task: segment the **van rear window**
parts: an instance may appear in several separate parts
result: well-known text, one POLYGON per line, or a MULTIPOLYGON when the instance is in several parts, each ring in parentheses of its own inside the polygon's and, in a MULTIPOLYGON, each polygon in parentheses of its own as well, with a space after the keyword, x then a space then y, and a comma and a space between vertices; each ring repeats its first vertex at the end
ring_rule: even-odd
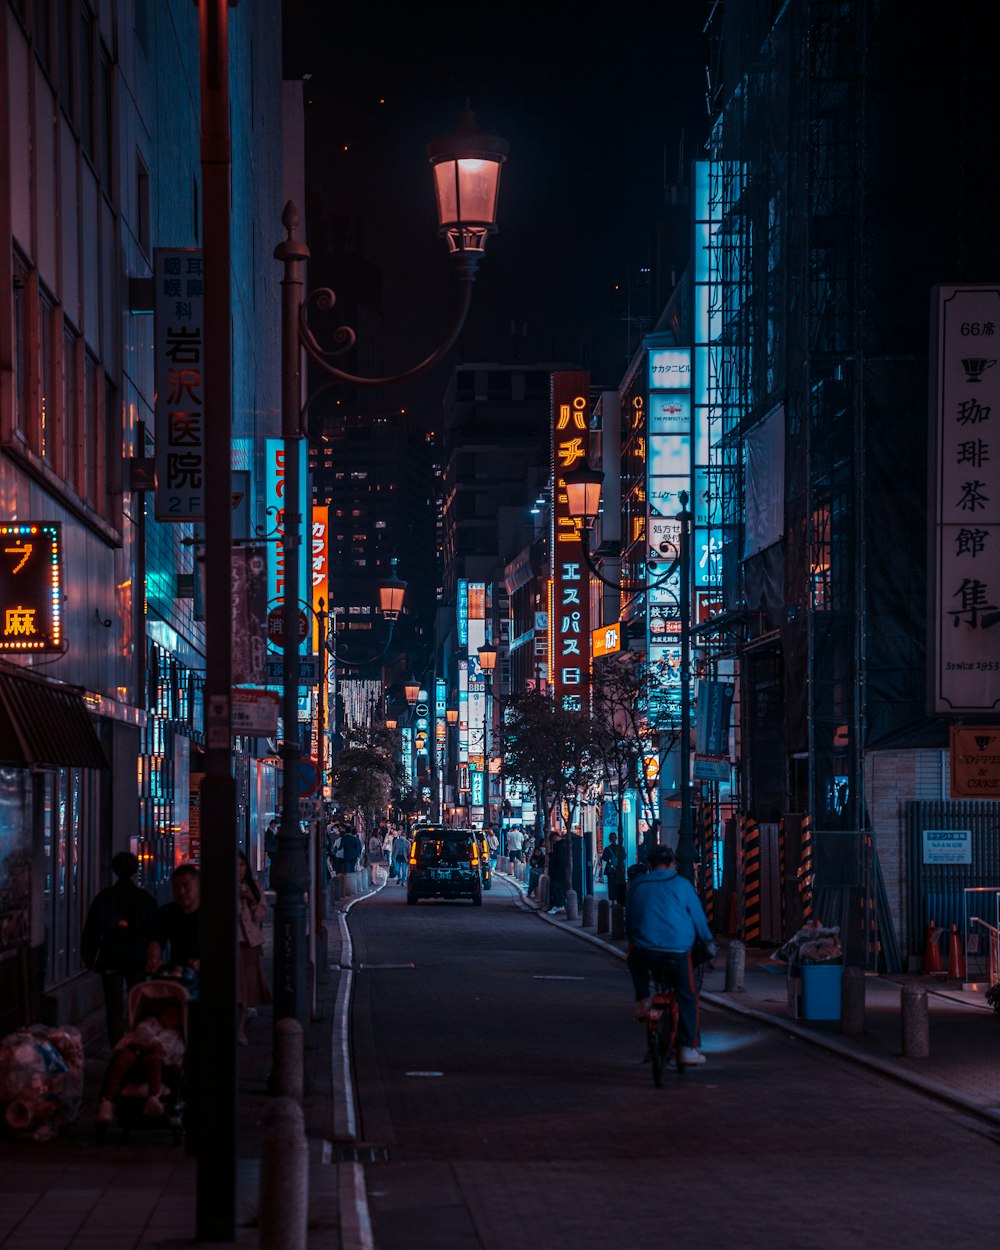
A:
POLYGON ((459 864, 468 865, 471 858, 471 838, 466 836, 434 838, 421 838, 418 843, 417 863, 427 865, 444 865, 459 864))

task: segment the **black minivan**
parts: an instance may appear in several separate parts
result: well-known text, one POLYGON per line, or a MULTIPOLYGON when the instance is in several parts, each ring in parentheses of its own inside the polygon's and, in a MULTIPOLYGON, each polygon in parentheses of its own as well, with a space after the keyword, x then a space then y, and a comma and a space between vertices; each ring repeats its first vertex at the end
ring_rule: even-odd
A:
POLYGON ((470 898, 474 906, 482 906, 481 854, 475 832, 469 829, 438 825, 419 825, 413 830, 407 881, 407 903, 414 906, 420 898, 470 898))

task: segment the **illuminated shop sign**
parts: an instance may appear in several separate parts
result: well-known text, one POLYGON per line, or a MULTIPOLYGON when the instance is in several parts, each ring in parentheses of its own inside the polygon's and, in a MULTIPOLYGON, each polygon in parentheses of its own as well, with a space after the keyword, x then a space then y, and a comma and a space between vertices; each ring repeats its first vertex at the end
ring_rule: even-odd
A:
POLYGON ((7 652, 43 652, 64 650, 61 609, 62 599, 62 560, 59 524, 25 524, 0 525, 0 556, 0 650, 7 652))
POLYGON ((550 587, 549 636, 548 656, 550 680, 554 686, 557 705, 568 711, 589 711, 589 694, 591 659, 591 636, 589 606, 590 577, 584 557, 583 544, 587 537, 570 514, 563 474, 587 461, 588 443, 588 406, 589 374, 585 372, 557 372, 552 375, 552 444, 554 493, 551 534, 552 576, 550 587))
POLYGON ((621 628, 620 621, 592 631, 592 655, 596 658, 621 651, 621 628))
MULTIPOLYGON (((274 518, 277 541, 268 543, 268 605, 269 611, 285 601, 285 585, 284 525, 286 501, 286 463, 285 440, 269 437, 265 442, 265 498, 268 518, 274 518)), ((300 600, 312 605, 312 556, 311 543, 305 540, 311 515, 308 497, 307 445, 305 438, 296 441, 299 452, 299 491, 298 514, 301 519, 300 532, 303 539, 298 545, 300 600)), ((311 654, 311 630, 307 630, 300 646, 300 653, 311 654)))
POLYGON ((154 363, 155 403, 154 412, 156 473, 155 516, 162 521, 191 521, 205 518, 206 464, 204 394, 204 310, 202 252, 197 249, 154 249, 154 363))
POLYGON ((938 714, 995 715, 1000 708, 1000 474, 995 427, 1000 407, 1000 346, 996 343, 1000 314, 1000 287, 995 285, 939 286, 934 291, 935 388, 932 415, 932 524, 930 641, 931 711, 938 714))

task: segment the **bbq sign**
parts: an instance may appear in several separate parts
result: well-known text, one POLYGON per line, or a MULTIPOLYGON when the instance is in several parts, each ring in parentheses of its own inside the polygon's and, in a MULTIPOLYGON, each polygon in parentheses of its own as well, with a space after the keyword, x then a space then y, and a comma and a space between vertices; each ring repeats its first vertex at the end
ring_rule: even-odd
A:
POLYGON ((62 557, 59 524, 23 524, 0 525, 0 652, 60 652, 64 650, 61 610, 62 596, 62 557))

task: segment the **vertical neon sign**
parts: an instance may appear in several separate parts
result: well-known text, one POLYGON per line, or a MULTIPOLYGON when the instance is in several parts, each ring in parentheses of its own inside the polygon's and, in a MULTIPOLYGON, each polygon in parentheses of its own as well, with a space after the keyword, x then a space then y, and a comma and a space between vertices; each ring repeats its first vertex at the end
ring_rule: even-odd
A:
POLYGON ((584 535, 580 526, 570 515, 563 473, 586 461, 588 449, 588 406, 589 374, 585 372, 557 372, 552 375, 552 410, 551 414, 553 495, 551 545, 552 572, 549 611, 549 674, 558 707, 571 712, 589 712, 589 691, 591 662, 590 579, 583 551, 584 535))

